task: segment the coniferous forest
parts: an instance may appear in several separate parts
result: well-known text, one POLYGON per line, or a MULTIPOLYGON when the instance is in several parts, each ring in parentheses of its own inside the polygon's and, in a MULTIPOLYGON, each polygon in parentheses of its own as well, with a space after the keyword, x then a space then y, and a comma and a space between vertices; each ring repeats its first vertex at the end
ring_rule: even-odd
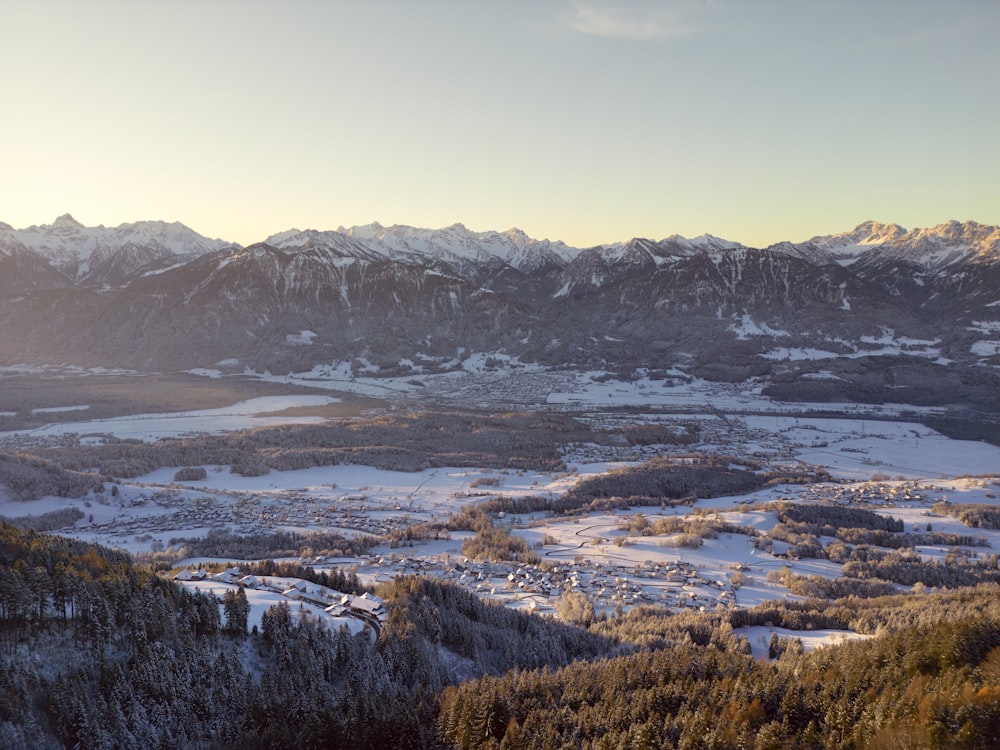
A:
MULTIPOLYGON (((337 632, 280 604, 267 613, 258 632, 246 631, 246 610, 235 593, 221 607, 213 598, 186 590, 120 552, 0 524, 0 746, 6 748, 270 748, 887 748, 892 747, 991 748, 1000 734, 1000 588, 995 583, 917 595, 769 603, 754 609, 682 614, 639 608, 619 617, 599 617, 586 628, 490 605, 453 586, 418 577, 401 577, 378 588, 390 614, 378 636, 337 632), (849 628, 872 637, 806 653, 797 640, 771 637, 769 660, 755 660, 738 629, 752 624, 796 629, 849 628)), ((337 585, 358 587, 345 573, 337 585)))

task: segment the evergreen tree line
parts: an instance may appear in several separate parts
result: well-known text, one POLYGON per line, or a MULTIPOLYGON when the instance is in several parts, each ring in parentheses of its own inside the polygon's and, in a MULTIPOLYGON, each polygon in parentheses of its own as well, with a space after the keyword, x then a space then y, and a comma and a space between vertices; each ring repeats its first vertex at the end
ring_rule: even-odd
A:
POLYGON ((610 442, 610 435, 595 432, 568 416, 521 413, 486 415, 455 412, 371 417, 313 425, 287 425, 260 428, 221 435, 161 439, 148 444, 137 440, 108 440, 100 445, 67 444, 33 449, 32 455, 0 454, 0 478, 6 472, 16 492, 30 492, 32 497, 42 496, 30 487, 34 484, 67 488, 58 492, 48 489, 43 493, 79 497, 101 479, 134 478, 166 466, 230 465, 232 472, 254 476, 273 470, 291 470, 350 463, 404 471, 417 471, 436 466, 465 466, 546 470, 564 469, 558 446, 575 441, 610 442), (43 480, 38 467, 54 467, 64 474, 43 480), (40 463, 30 475, 18 468, 30 460, 40 463), (69 484, 71 477, 85 489, 69 484), (96 469, 99 476, 88 473, 96 469))
POLYGON ((281 530, 248 534, 235 534, 227 529, 213 529, 203 538, 171 538, 168 545, 176 549, 183 547, 187 557, 209 557, 239 559, 259 559, 297 556, 307 549, 313 554, 320 555, 351 557, 365 554, 380 540, 369 535, 346 537, 340 534, 322 531, 296 532, 281 530))
POLYGON ((734 460, 727 457, 711 457, 698 464, 690 465, 678 464, 667 458, 654 458, 642 465, 617 469, 579 481, 565 496, 567 502, 580 504, 598 498, 628 497, 632 498, 645 497, 659 503, 663 500, 678 500, 689 497, 710 497, 745 494, 760 488, 767 481, 764 476, 753 471, 729 468, 734 460))
POLYGON ((23 452, 0 451, 0 484, 14 500, 23 501, 33 500, 49 495, 64 497, 81 497, 91 492, 103 492, 104 488, 99 478, 83 469, 66 468, 51 460, 23 452))
POLYGON ((955 516, 965 525, 973 528, 1000 529, 1000 508, 994 505, 972 504, 951 504, 937 503, 933 506, 934 512, 955 516))
POLYGON ((6 517, 0 516, 0 520, 22 529, 32 529, 38 532, 46 532, 64 528, 72 525, 86 516, 83 511, 75 507, 67 507, 36 515, 31 514, 15 517, 6 517))
MULTIPOLYGON (((438 728, 452 748, 583 748, 775 749, 780 748, 992 748, 1000 730, 1000 620, 995 587, 965 593, 981 605, 950 613, 943 601, 923 597, 918 604, 933 610, 931 617, 873 639, 805 653, 800 643, 772 638, 773 663, 756 661, 746 653, 745 642, 726 635, 724 627, 710 627, 708 641, 659 639, 657 648, 591 662, 576 662, 558 670, 537 669, 475 679, 442 692, 438 728)), ((656 626, 644 614, 627 627, 656 626)), ((668 616, 658 618, 667 633, 675 627, 668 616)), ((605 622, 603 627, 625 631, 605 622)))
MULTIPOLYGON (((276 747, 441 748, 436 730, 437 696, 445 686, 470 675, 499 674, 513 668, 553 667, 614 651, 617 644, 595 633, 488 604, 453 586, 412 578, 398 580, 379 589, 391 613, 375 640, 368 629, 356 634, 335 630, 285 603, 268 610, 258 634, 246 633, 248 606, 240 588, 228 589, 221 604, 213 597, 192 592, 133 563, 128 555, 75 541, 27 532, 0 524, 0 748, 80 747, 97 748, 209 747, 246 749, 276 747)), ((265 561, 249 568, 256 575, 290 575, 356 593, 364 589, 353 572, 319 573, 300 566, 265 561)))
MULTIPOLYGON (((1000 584, 923 595, 778 602, 747 610, 678 613, 643 607, 622 616, 596 618, 586 629, 488 603, 453 585, 418 577, 402 577, 376 588, 390 613, 377 636, 332 629, 286 602, 267 611, 258 634, 246 633, 246 597, 234 587, 219 601, 189 591, 132 562, 128 555, 84 543, 0 526, 0 746, 7 748, 242 748, 502 748, 771 748, 990 747, 1000 728, 1000 584), (849 628, 875 637, 806 654, 795 639, 773 642, 774 662, 755 662, 740 627, 766 625, 796 629, 849 628)), ((253 574, 310 577, 309 569, 265 561, 252 569, 253 574)), ((361 585, 348 570, 334 574, 312 573, 312 580, 342 590, 361 585)))

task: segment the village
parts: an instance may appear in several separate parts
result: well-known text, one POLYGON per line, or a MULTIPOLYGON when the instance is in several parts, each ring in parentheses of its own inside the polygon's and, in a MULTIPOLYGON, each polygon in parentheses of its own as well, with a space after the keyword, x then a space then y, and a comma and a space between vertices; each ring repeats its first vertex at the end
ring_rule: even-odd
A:
MULTIPOLYGON (((345 463, 243 477, 226 465, 203 465, 200 479, 184 480, 177 466, 164 466, 136 479, 118 481, 83 499, 44 499, 32 505, 35 515, 71 505, 79 509, 78 520, 60 532, 173 565, 175 574, 209 565, 241 566, 244 560, 226 540, 261 539, 260 554, 322 570, 349 569, 371 588, 402 575, 432 576, 503 606, 557 616, 564 596, 583 597, 597 616, 611 616, 645 605, 678 611, 741 608, 793 594, 772 574, 787 568, 796 576, 840 577, 841 565, 827 559, 798 559, 791 545, 770 533, 778 519, 769 504, 780 501, 865 507, 906 519, 906 528, 928 531, 932 515, 934 533, 966 533, 957 517, 941 518, 933 506, 944 503, 993 502, 995 482, 986 479, 948 480, 944 476, 981 475, 995 465, 996 449, 980 443, 953 441, 917 423, 878 419, 868 407, 839 419, 784 412, 785 405, 773 404, 771 413, 760 413, 752 389, 712 384, 688 388, 686 399, 672 380, 627 382, 597 377, 507 368, 548 393, 548 400, 611 437, 600 443, 577 442, 561 445, 562 466, 554 471, 441 466, 410 473, 345 463), (492 524, 526 543, 535 562, 497 562, 463 555, 463 543, 476 533, 450 524, 469 506, 528 497, 558 498, 584 480, 657 458, 684 465, 711 455, 726 457, 732 469, 802 478, 806 484, 768 483, 759 491, 728 497, 692 499, 693 505, 624 508, 581 515, 489 512, 492 524), (663 512, 677 532, 644 537, 629 529, 631 516, 663 512), (714 537, 687 533, 686 524, 700 525, 708 516, 743 530, 714 537), (675 434, 678 444, 644 443, 628 436, 668 437, 675 434), (728 389, 720 407, 705 397, 728 389), (565 395, 574 389, 586 397, 583 403, 565 395), (278 546, 268 546, 268 535, 283 535, 278 546), (671 403, 651 396, 671 391, 671 403), (641 410, 631 405, 638 395, 646 402, 641 410), (309 538, 323 536, 315 550, 309 538)), ((366 600, 291 580, 255 581, 203 576, 194 571, 177 577, 182 583, 223 596, 227 587, 242 586, 256 613, 282 601, 337 626, 378 632, 380 617, 366 600)), ((945 545, 924 543, 915 550, 928 560, 943 560, 951 553, 945 545)), ((470 388, 492 387, 493 377, 488 373, 457 378, 470 388)), ((8 504, 7 515, 24 514, 17 504, 8 504)), ((822 550, 830 541, 822 538, 814 548, 822 550)))
MULTIPOLYGON (((621 614, 636 606, 647 605, 672 608, 705 610, 738 606, 736 588, 727 580, 713 579, 690 562, 640 562, 630 566, 578 556, 571 561, 531 565, 485 562, 447 553, 431 557, 409 557, 394 553, 332 562, 324 557, 301 558, 297 561, 320 572, 347 566, 364 582, 373 585, 404 575, 430 576, 463 587, 485 600, 526 611, 556 616, 558 599, 569 591, 583 595, 598 615, 621 614)), ((344 626, 357 631, 359 622, 377 636, 387 615, 383 600, 372 594, 350 595, 304 580, 286 577, 244 575, 239 567, 234 565, 214 574, 200 566, 183 566, 173 576, 174 581, 214 596, 221 607, 225 590, 235 587, 243 588, 255 610, 250 623, 259 624, 263 610, 282 601, 295 606, 292 612, 307 612, 334 629, 344 626)))
POLYGON ((166 546, 182 546, 184 537, 176 536, 187 530, 200 535, 207 529, 224 529, 233 534, 253 534, 278 528, 321 529, 352 535, 386 536, 420 521, 430 520, 431 515, 404 507, 397 499, 381 500, 362 494, 335 493, 321 496, 309 491, 252 492, 216 491, 192 497, 190 492, 174 487, 138 493, 113 520, 101 522, 82 522, 81 527, 96 534, 107 534, 111 539, 171 533, 176 535, 153 551, 160 551, 166 546))
MULTIPOLYGON (((330 481, 297 488, 217 489, 148 484, 120 494, 121 512, 99 522, 78 521, 77 532, 102 536, 184 560, 186 541, 216 530, 235 535, 282 530, 331 532, 370 539, 370 553, 337 558, 303 549, 291 560, 318 570, 349 569, 370 587, 402 575, 430 576, 456 584, 480 597, 509 607, 556 615, 560 598, 570 591, 582 594, 598 614, 613 615, 640 606, 703 610, 752 606, 764 599, 783 596, 782 587, 765 581, 765 574, 786 564, 804 572, 836 577, 839 567, 829 562, 788 560, 786 544, 769 538, 767 524, 751 534, 724 534, 722 539, 704 539, 695 550, 677 548, 668 538, 631 536, 621 524, 637 510, 588 517, 555 517, 550 514, 494 514, 494 523, 527 540, 542 558, 537 564, 475 560, 461 554, 462 544, 473 532, 441 530, 434 540, 402 542, 401 531, 432 521, 443 521, 462 506, 521 491, 555 492, 556 483, 575 482, 576 473, 537 477, 512 473, 491 474, 486 484, 482 472, 455 469, 414 476, 402 475, 411 491, 379 482, 397 476, 365 470, 372 483, 338 487, 330 481)), ((832 483, 774 487, 750 495, 699 502, 700 513, 716 513, 744 524, 747 514, 766 520, 768 502, 783 501, 907 509, 928 516, 934 503, 946 501, 945 487, 932 481, 832 483)), ((341 592, 319 590, 304 582, 246 580, 233 571, 210 578, 183 569, 176 580, 201 588, 238 585, 297 603, 339 627, 345 617, 370 625, 377 632, 380 615, 341 592)), ((350 469, 331 467, 325 474, 340 477, 350 469)), ((671 517, 692 512, 677 507, 671 517)), ((318 468, 312 476, 325 478, 318 468)))
POLYGON ((597 612, 621 612, 640 605, 700 609, 736 606, 736 594, 729 582, 712 578, 699 571, 696 565, 680 560, 669 562, 640 561, 633 564, 591 558, 577 553, 569 560, 555 560, 537 565, 480 561, 445 553, 434 557, 408 557, 396 554, 362 561, 357 570, 360 577, 382 582, 401 574, 432 576, 464 587, 482 598, 537 612, 553 612, 558 598, 567 592, 574 591, 585 595, 597 612))

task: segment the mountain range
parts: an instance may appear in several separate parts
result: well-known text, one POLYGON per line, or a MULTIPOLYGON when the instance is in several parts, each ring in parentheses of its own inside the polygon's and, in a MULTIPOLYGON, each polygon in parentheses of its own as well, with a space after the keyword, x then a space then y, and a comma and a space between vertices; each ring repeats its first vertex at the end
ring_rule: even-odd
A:
POLYGON ((772 388, 789 381, 818 395, 843 392, 836 379, 854 382, 875 361, 886 372, 877 398, 886 399, 885 388, 910 388, 897 379, 992 380, 1000 367, 1000 227, 954 221, 932 228, 907 230, 897 225, 866 222, 846 232, 756 249, 711 236, 638 239, 586 248, 531 238, 521 231, 474 232, 459 224, 437 230, 375 224, 327 231, 289 229, 249 246, 203 237, 182 224, 155 221, 87 228, 65 214, 50 224, 17 229, 0 222, 0 363, 62 363, 168 370, 229 365, 273 372, 304 371, 320 363, 360 359, 383 374, 449 369, 470 352, 504 353, 519 360, 624 372, 637 367, 727 379, 766 376, 772 388))

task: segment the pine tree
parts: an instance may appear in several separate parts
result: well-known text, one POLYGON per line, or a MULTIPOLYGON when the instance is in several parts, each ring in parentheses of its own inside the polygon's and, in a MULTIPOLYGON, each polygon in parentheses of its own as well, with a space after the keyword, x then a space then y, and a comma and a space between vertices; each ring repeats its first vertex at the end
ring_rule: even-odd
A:
POLYGON ((250 607, 244 590, 241 586, 235 588, 227 590, 223 599, 223 606, 226 619, 225 632, 234 635, 246 635, 250 607))

